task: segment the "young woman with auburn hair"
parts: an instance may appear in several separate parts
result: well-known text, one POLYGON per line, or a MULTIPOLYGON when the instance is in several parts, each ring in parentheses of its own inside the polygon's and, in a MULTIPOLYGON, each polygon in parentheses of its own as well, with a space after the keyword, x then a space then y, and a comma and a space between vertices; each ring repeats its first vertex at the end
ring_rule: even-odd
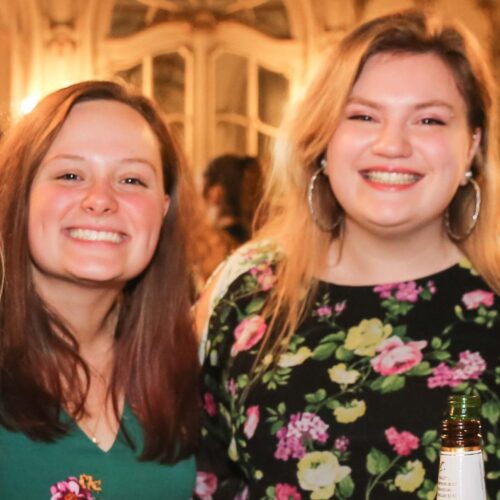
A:
POLYGON ((418 11, 405 11, 374 19, 351 31, 327 56, 299 102, 291 107, 277 139, 274 162, 268 177, 266 202, 270 218, 255 241, 238 250, 214 279, 198 305, 197 320, 206 355, 202 372, 204 407, 203 440, 198 467, 205 494, 215 498, 354 498, 375 499, 431 498, 437 487, 438 426, 450 392, 478 392, 482 398, 483 431, 489 440, 485 447, 487 488, 492 496, 500 489, 496 440, 500 400, 497 363, 500 355, 500 269, 498 119, 496 88, 489 65, 476 40, 464 28, 418 11))
POLYGON ((194 484, 193 451, 198 439, 197 349, 190 312, 191 284, 186 256, 185 205, 186 173, 175 143, 152 102, 113 82, 87 81, 61 89, 44 98, 33 111, 10 130, 2 142, 0 154, 0 233, 3 244, 3 283, 0 304, 0 498, 189 498, 194 484))

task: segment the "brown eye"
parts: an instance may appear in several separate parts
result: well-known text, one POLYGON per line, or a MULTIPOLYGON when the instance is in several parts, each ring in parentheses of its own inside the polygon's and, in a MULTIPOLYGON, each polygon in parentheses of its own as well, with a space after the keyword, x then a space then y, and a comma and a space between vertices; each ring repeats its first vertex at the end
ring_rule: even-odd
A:
POLYGON ((134 185, 146 187, 146 184, 141 180, 137 178, 133 177, 128 177, 121 181, 125 184, 130 185, 134 185))
POLYGON ((425 125, 441 125, 439 126, 445 125, 445 122, 439 119, 435 118, 425 118, 421 120, 421 123, 425 125))
POLYGON ((80 178, 77 174, 70 172, 66 173, 65 173, 57 177, 57 179, 73 181, 75 180, 79 180, 80 178))

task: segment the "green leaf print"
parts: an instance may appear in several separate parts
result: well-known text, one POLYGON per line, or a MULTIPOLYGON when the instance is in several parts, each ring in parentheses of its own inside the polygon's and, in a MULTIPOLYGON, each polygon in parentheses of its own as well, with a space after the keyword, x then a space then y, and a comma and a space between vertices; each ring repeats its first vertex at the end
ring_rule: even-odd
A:
POLYGON ((417 496, 419 499, 426 500, 434 499, 437 492, 437 485, 432 481, 428 479, 425 479, 422 486, 418 491, 417 496))
POLYGON ((337 485, 339 495, 343 498, 351 498, 354 492, 354 483, 350 475, 348 475, 340 481, 337 485))
POLYGON ((408 371, 406 373, 407 376, 426 376, 432 373, 432 369, 430 363, 426 361, 420 363, 408 371))
POLYGON ((311 394, 306 394, 305 396, 305 400, 309 403, 320 403, 325 399, 327 395, 326 390, 322 389, 318 389, 315 393, 311 394))
POLYGON ((456 315, 460 320, 465 321, 464 315, 463 314, 463 310, 461 306, 460 305, 456 305, 458 306, 455 306, 454 311, 456 315))
POLYGON ((317 361, 322 361, 328 359, 334 353, 337 348, 337 343, 322 343, 314 349, 313 353, 312 358, 317 361))
POLYGON ((435 463, 439 455, 438 451, 433 447, 430 446, 425 448, 425 453, 426 457, 431 463, 435 463))
POLYGON ((386 471, 389 466, 390 462, 389 457, 377 449, 372 447, 367 457, 366 467, 369 473, 374 476, 382 473, 386 471))
POLYGON ((441 348, 443 342, 442 341, 439 337, 433 337, 431 343, 431 347, 435 350, 437 350, 441 348))
POLYGON ((237 384, 239 388, 244 388, 248 385, 249 381, 249 378, 247 374, 243 374, 239 375, 237 380, 237 384))
POLYGON ((438 434, 436 430, 427 430, 423 435, 421 440, 421 444, 425 446, 427 446, 434 442, 438 440, 438 434))
POLYGON ((496 425, 499 419, 500 415, 500 403, 496 400, 491 400, 484 403, 481 408, 481 415, 486 419, 493 425, 496 425))
POLYGON ((406 382, 404 377, 399 375, 391 375, 386 377, 382 384, 381 393, 384 394, 400 390, 404 387, 406 382))
POLYGON ((245 310, 245 314, 249 315, 254 314, 260 312, 265 302, 265 298, 257 296, 257 297, 253 298, 251 302, 246 306, 245 310))
POLYGON ((353 352, 344 348, 345 347, 341 346, 336 350, 335 355, 336 359, 340 361, 344 361, 348 362, 352 360, 355 356, 353 352))
POLYGON ((451 355, 450 353, 446 351, 437 350, 435 351, 431 352, 426 356, 430 359, 433 360, 442 361, 450 359, 451 355))
POLYGON ((401 338, 403 338, 406 336, 407 330, 407 326, 405 325, 398 325, 393 328, 393 335, 395 335, 401 338))
POLYGON ((336 333, 332 333, 327 335, 320 340, 320 344, 326 343, 337 342, 342 342, 345 340, 346 336, 346 332, 344 331, 340 331, 336 333))

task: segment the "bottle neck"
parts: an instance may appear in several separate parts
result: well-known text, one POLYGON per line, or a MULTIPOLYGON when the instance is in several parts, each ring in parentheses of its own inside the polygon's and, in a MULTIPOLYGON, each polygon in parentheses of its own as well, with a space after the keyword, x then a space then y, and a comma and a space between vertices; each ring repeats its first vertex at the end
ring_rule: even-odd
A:
POLYGON ((482 444, 481 424, 479 419, 453 419, 450 418, 443 420, 441 427, 441 448, 480 448, 482 444))

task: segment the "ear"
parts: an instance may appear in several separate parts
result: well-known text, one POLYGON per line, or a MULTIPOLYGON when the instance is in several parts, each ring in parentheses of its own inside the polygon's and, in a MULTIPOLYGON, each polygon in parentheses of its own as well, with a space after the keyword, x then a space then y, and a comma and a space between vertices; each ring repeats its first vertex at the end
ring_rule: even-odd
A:
POLYGON ((470 166, 471 163, 479 148, 481 141, 482 135, 482 131, 480 128, 476 128, 472 136, 472 140, 469 148, 468 159, 468 165, 470 166))
POLYGON ((168 211, 170 203, 170 197, 167 195, 164 196, 163 217, 165 217, 168 211))
MULTIPOLYGON (((476 154, 479 148, 481 142, 482 134, 482 130, 478 127, 473 133, 467 157, 467 169, 469 169, 476 154)), ((468 178, 464 175, 463 179, 460 184, 463 186, 467 184, 468 178)))

